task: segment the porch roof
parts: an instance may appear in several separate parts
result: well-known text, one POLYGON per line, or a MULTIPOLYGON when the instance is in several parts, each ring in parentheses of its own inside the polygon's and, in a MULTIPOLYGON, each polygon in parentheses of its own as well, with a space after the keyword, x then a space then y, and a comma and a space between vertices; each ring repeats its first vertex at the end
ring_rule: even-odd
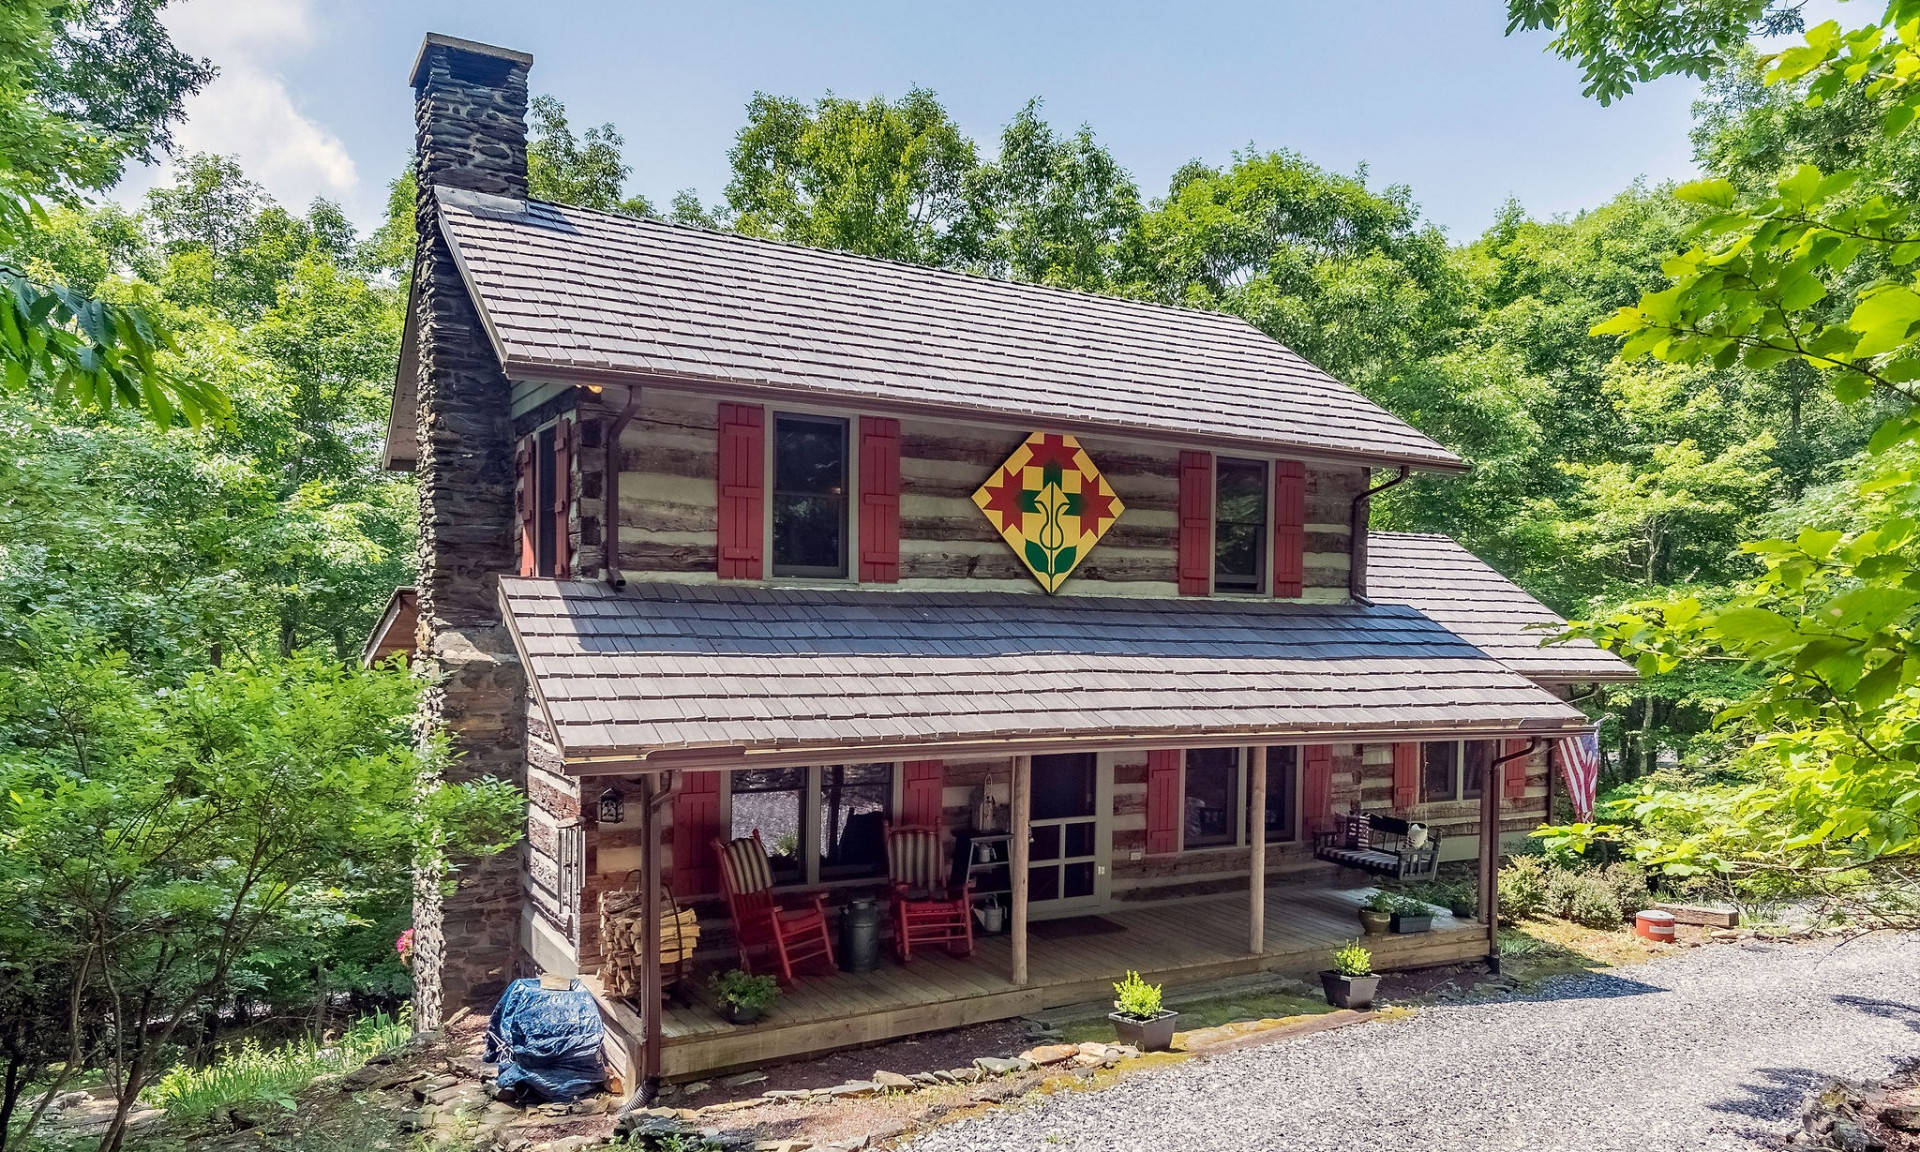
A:
POLYGON ((571 772, 621 771, 805 761, 822 756, 867 759, 1045 751, 1089 744, 1187 746, 1321 737, 1354 740, 1568 732, 1586 728, 1583 714, 1414 609, 1397 605, 1317 605, 1235 600, 1192 600, 638 584, 616 591, 597 583, 507 577, 501 581, 503 607, 537 702, 571 772))
POLYGON ((1368 535, 1367 568, 1368 595, 1379 601, 1411 606, 1512 669, 1542 684, 1622 682, 1638 679, 1634 668, 1617 656, 1584 639, 1549 645, 1544 643, 1566 620, 1446 535, 1371 531, 1368 535))

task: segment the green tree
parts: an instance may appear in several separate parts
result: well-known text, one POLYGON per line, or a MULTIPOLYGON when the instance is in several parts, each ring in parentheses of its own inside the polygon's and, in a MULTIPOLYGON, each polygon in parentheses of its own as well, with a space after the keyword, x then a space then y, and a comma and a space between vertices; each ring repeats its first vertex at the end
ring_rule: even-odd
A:
POLYGON ((1364 171, 1352 177, 1328 173, 1293 153, 1247 151, 1222 170, 1191 162, 1175 175, 1168 196, 1144 215, 1127 246, 1127 291, 1174 303, 1234 312, 1335 375, 1363 388, 1449 345, 1464 320, 1462 286, 1449 261, 1448 246, 1438 228, 1422 224, 1408 189, 1393 186, 1380 192, 1367 188, 1364 171))
MULTIPOLYGON (((108 1029, 107 1060, 119 1090, 120 1109, 99 1145, 106 1152, 121 1146, 126 1113, 189 1023, 225 1000, 237 967, 260 948, 309 929, 308 911, 335 890, 361 888, 380 876, 392 887, 409 873, 417 849, 451 843, 460 851, 499 851, 510 842, 520 799, 511 787, 489 780, 461 786, 441 785, 422 806, 415 796, 435 757, 418 757, 408 723, 417 686, 401 669, 361 671, 313 658, 202 671, 158 692, 116 655, 43 624, 0 671, 0 836, 9 849, 3 873, 10 921, 28 911, 48 918, 37 928, 72 949, 77 993, 96 989, 107 1003, 104 1018, 85 1018, 86 995, 75 994, 66 1027, 72 1036, 108 1029)), ((39 1107, 77 1070, 71 1066, 49 1087, 39 1107)))
POLYGON ((1557 54, 1582 66, 1585 94, 1605 105, 1631 92, 1633 87, 1666 75, 1682 74, 1704 79, 1716 73, 1756 32, 1774 35, 1800 30, 1803 0, 1668 0, 1658 3, 1629 3, 1618 0, 1508 0, 1508 33, 1549 29, 1557 34, 1550 47, 1557 54))
POLYGON ((1118 270, 1121 246, 1137 224, 1143 209, 1135 183, 1084 125, 1073 136, 1060 136, 1040 116, 1040 100, 1030 101, 1003 131, 998 158, 977 168, 970 178, 974 217, 967 225, 985 233, 973 242, 981 266, 991 273, 1017 280, 1097 291, 1108 289, 1118 270))
POLYGON ((623 190, 631 169, 624 159, 625 140, 610 123, 586 129, 584 136, 576 136, 567 119, 565 107, 556 97, 544 94, 533 98, 530 105, 530 140, 528 152, 529 193, 535 198, 632 216, 654 216, 658 214, 645 196, 625 194, 623 190))
POLYGON ((924 264, 962 263, 979 253, 970 250, 968 179, 977 165, 976 147, 957 128, 931 91, 915 87, 896 103, 877 96, 864 103, 828 95, 811 105, 758 92, 747 106, 747 120, 729 154, 733 176, 726 190, 731 226, 746 234, 924 264))

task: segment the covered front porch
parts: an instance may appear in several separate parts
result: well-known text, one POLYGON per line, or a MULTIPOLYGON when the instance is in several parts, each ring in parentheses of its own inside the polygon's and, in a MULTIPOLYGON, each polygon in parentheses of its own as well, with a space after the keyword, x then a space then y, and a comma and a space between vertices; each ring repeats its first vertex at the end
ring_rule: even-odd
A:
MULTIPOLYGON (((883 958, 879 969, 862 975, 812 969, 753 1026, 730 1026, 709 1004, 671 1005, 662 1015, 660 1075, 686 1078, 910 1035, 1036 1013, 1045 1009, 1109 998, 1112 984, 1131 968, 1168 987, 1170 1005, 1177 1008, 1180 987, 1262 971, 1304 976, 1325 967, 1330 950, 1359 934, 1357 910, 1372 888, 1282 883, 1265 892, 1263 950, 1250 952, 1248 895, 1243 892, 1032 924, 1028 931, 1026 984, 1013 983, 1010 936, 981 937, 974 956, 959 959, 937 950, 917 954, 906 967, 883 958)), ((1376 970, 1413 968, 1485 957, 1490 945, 1485 925, 1439 911, 1428 934, 1369 936, 1376 970)), ((609 1056, 629 1082, 639 1063, 645 1026, 632 1004, 606 997, 589 976, 609 1026, 609 1056)))

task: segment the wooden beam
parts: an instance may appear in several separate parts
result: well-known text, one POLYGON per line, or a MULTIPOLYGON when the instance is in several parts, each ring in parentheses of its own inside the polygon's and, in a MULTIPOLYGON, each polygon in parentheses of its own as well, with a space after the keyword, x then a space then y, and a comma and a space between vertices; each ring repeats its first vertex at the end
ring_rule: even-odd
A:
POLYGON ((1012 901, 1010 939, 1011 963, 1011 981, 1016 987, 1028 984, 1028 960, 1027 935, 1030 844, 1031 756, 1019 755, 1014 757, 1011 796, 1010 884, 1012 901))
POLYGON ((661 801, 669 794, 654 776, 645 776, 641 783, 641 809, 643 848, 642 876, 643 911, 641 927, 642 939, 642 975, 640 1009, 645 1026, 637 1089, 650 1101, 657 1090, 661 1066, 662 1027, 661 928, 661 840, 658 809, 661 801))
POLYGON ((1264 952, 1264 932, 1266 857, 1265 817, 1268 785, 1268 748, 1262 744, 1252 749, 1250 766, 1248 800, 1248 832, 1250 839, 1250 867, 1249 952, 1257 956, 1264 952))

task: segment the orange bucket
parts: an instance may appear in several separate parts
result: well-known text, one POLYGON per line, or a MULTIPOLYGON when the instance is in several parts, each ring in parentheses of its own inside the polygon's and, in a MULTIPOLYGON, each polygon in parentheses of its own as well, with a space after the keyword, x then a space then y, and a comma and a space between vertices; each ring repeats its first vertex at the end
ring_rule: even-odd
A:
POLYGON ((1637 913, 1635 919, 1635 933, 1644 938, 1658 942, 1674 942, 1676 938, 1675 919, 1671 913, 1657 910, 1645 910, 1637 913))

